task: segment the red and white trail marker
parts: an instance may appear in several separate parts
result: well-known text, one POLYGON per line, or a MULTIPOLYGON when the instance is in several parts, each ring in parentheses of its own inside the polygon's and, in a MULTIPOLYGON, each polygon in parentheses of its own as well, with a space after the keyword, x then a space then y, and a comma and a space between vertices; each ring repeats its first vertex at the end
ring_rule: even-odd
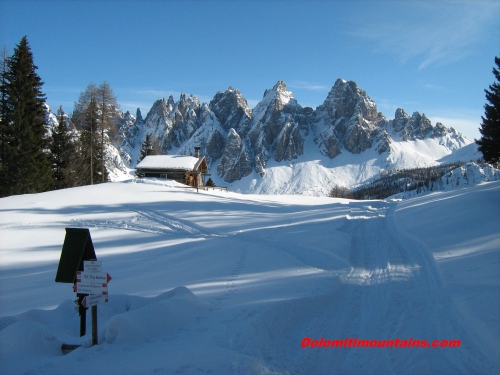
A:
MULTIPOLYGON (((76 283, 74 287, 75 292, 81 294, 87 294, 91 297, 106 296, 106 299, 99 299, 104 301, 99 303, 107 302, 107 294, 108 296, 107 284, 112 278, 108 273, 104 272, 81 271, 77 271, 76 279, 76 283)), ((100 262, 94 261, 85 262, 85 267, 93 269, 101 269, 100 262)), ((93 306, 97 304, 90 304, 87 306, 93 306)))
POLYGON ((107 285, 106 283, 102 284, 85 283, 81 282, 77 282, 76 285, 76 292, 80 294, 99 295, 106 295, 108 294, 107 285))
POLYGON ((108 283, 112 278, 108 273, 104 272, 97 272, 77 271, 77 282, 94 283, 108 283))
POLYGON ((86 308, 100 304, 108 302, 108 296, 106 295, 87 295, 89 296, 85 296, 82 302, 82 305, 86 308))

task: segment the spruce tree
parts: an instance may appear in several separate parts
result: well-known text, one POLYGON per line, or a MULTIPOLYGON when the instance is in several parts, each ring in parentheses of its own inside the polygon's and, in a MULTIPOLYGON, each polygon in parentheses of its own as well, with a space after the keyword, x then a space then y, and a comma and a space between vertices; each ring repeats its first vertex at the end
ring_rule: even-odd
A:
POLYGON ((51 153, 51 158, 54 182, 53 183, 53 189, 63 189, 73 186, 72 175, 73 158, 75 153, 75 148, 72 140, 72 136, 68 129, 64 115, 64 111, 60 107, 58 115, 59 122, 52 132, 51 153))
MULTIPOLYGON (((140 153, 139 158, 136 163, 139 164, 146 156, 155 154, 154 150, 154 146, 151 140, 151 135, 146 133, 146 137, 144 141, 141 145, 140 153)), ((141 173, 136 171, 136 177, 141 178, 145 176, 141 173)))
POLYGON ((482 136, 480 140, 476 140, 479 149, 483 154, 485 161, 492 164, 496 164, 500 163, 500 58, 495 57, 495 61, 497 68, 493 68, 493 73, 495 76, 497 82, 496 82, 489 86, 489 91, 485 89, 486 98, 490 104, 485 104, 485 115, 482 119, 482 123, 480 129, 479 129, 482 136))
POLYGON ((10 163, 12 139, 12 130, 9 126, 10 121, 9 118, 9 114, 7 110, 7 82, 8 64, 9 56, 8 58, 6 47, 4 46, 0 63, 0 101, 0 162, 0 174, 1 178, 0 185, 0 197, 6 196, 10 194, 10 190, 12 186, 10 173, 12 171, 7 167, 10 163))
POLYGON ((25 35, 15 49, 13 56, 8 59, 5 80, 5 111, 2 115, 6 121, 5 125, 9 140, 7 160, 2 162, 2 171, 4 175, 2 179, 2 194, 21 194, 42 192, 50 189, 52 182, 52 176, 48 151, 49 141, 47 135, 45 116, 45 97, 42 91, 43 83, 36 72, 37 68, 34 64, 31 50, 25 35))
POLYGON ((146 137, 144 141, 141 145, 140 154, 137 163, 140 163, 146 156, 155 154, 154 153, 154 149, 153 144, 151 140, 151 135, 146 133, 146 137))

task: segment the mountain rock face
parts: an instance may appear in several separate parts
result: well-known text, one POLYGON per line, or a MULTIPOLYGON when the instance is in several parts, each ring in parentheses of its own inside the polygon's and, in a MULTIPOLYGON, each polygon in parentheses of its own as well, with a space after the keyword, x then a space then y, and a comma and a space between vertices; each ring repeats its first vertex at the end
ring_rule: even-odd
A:
POLYGON ((173 148, 178 148, 191 138, 194 133, 200 126, 199 115, 200 117, 201 107, 199 99, 192 96, 187 97, 183 93, 178 102, 174 102, 172 95, 166 100, 162 98, 157 100, 154 104, 143 121, 139 110, 137 114, 137 117, 133 126, 128 126, 125 133, 123 131, 123 146, 128 146, 133 148, 137 147, 137 143, 129 138, 136 138, 140 135, 139 146, 147 134, 151 135, 154 142, 158 142, 161 152, 167 153, 173 148))
POLYGON ((386 121, 385 117, 377 111, 376 103, 352 81, 348 82, 338 79, 322 105, 317 108, 315 118, 312 126, 314 130, 314 140, 323 154, 333 158, 342 153, 342 149, 354 154, 358 154, 373 146, 374 138, 381 132, 386 121))
MULTIPOLYGON (((392 122, 392 126, 394 130, 404 141, 420 139, 426 138, 434 129, 429 119, 424 115, 420 115, 417 111, 410 117, 402 108, 398 108, 395 114, 395 118, 392 122)), ((444 134, 442 125, 437 132, 438 133, 444 134)))
POLYGON ((248 135, 248 139, 250 143, 255 156, 264 167, 273 153, 274 155, 274 160, 278 162, 285 160, 291 161, 304 153, 304 141, 309 132, 308 115, 313 111, 306 110, 300 106, 294 98, 292 93, 288 91, 284 82, 280 81, 270 90, 266 90, 262 101, 260 101, 252 112, 253 118, 252 127, 248 135))
POLYGON ((232 183, 255 173, 253 178, 265 178, 270 162, 292 166, 297 160, 309 161, 308 153, 318 153, 329 159, 335 160, 340 155, 360 155, 372 149, 385 160, 389 169, 396 158, 394 144, 400 142, 410 142, 418 140, 430 140, 442 146, 446 155, 472 142, 453 129, 437 123, 434 127, 426 116, 417 112, 410 116, 401 108, 397 109, 393 120, 389 120, 378 111, 375 102, 355 82, 338 79, 322 104, 315 109, 300 106, 283 81, 278 81, 272 89, 265 90, 262 100, 252 110, 239 90, 229 87, 226 91, 217 93, 208 105, 195 97, 182 94, 177 102, 171 97, 157 100, 143 120, 139 109, 135 118, 127 111, 119 130, 121 139, 120 152, 123 159, 132 162, 147 134, 151 136, 161 153, 191 154, 195 146, 199 146, 209 165, 221 181, 232 183))
POLYGON ((226 182, 232 182, 248 175, 252 172, 251 164, 244 144, 235 129, 231 128, 226 140, 226 146, 221 158, 221 160, 217 168, 218 175, 226 182))
POLYGON ((230 86, 224 93, 218 92, 210 103, 209 108, 215 115, 224 130, 229 131, 232 127, 240 134, 244 136, 248 131, 250 127, 252 119, 252 112, 248 105, 246 100, 242 95, 239 90, 235 90, 230 86))

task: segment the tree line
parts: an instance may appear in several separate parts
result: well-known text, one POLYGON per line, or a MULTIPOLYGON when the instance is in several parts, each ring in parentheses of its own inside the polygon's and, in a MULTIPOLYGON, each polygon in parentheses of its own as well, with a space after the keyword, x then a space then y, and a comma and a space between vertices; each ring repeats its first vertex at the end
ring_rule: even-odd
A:
POLYGON ((329 196, 332 197, 363 200, 368 199, 383 199, 396 194, 416 190, 418 193, 422 191, 431 191, 445 189, 440 179, 451 171, 466 163, 458 162, 449 164, 422 168, 402 169, 381 171, 379 177, 368 184, 351 190, 347 188, 335 186, 330 192, 329 196))
POLYGON ((378 177, 369 183, 352 189, 336 186, 331 189, 329 196, 331 197, 362 200, 379 199, 383 199, 400 193, 413 192, 417 194, 434 191, 446 190, 448 186, 459 186, 463 184, 467 185, 475 183, 475 168, 478 167, 484 170, 491 168, 485 175, 489 175, 490 181, 498 180, 498 173, 496 173, 493 165, 484 161, 482 158, 473 162, 478 165, 475 167, 466 162, 458 162, 423 168, 401 169, 381 171, 378 177))
POLYGON ((27 38, 23 37, 10 57, 4 47, 1 60, 0 102, 0 197, 19 194, 35 193, 78 186, 107 182, 109 178, 105 164, 107 159, 106 147, 117 134, 121 116, 115 95, 107 81, 97 86, 91 82, 80 95, 78 100, 75 104, 73 113, 69 117, 60 106, 57 116, 58 124, 50 129, 46 116, 45 96, 42 91, 43 82, 36 72, 37 68, 27 38))

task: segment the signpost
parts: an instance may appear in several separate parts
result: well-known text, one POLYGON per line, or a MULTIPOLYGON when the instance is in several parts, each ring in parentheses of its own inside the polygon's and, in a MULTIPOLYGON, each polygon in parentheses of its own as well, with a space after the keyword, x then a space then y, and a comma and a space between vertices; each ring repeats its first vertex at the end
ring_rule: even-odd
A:
POLYGON ((107 272, 102 272, 102 262, 95 260, 84 261, 84 270, 76 272, 76 292, 80 294, 85 294, 86 296, 81 300, 80 304, 85 308, 91 307, 92 327, 92 345, 96 345, 98 342, 97 317, 97 305, 108 302, 108 294, 107 283, 111 280, 111 276, 107 272))
POLYGON ((55 281, 66 283, 73 283, 73 290, 77 293, 80 318, 80 336, 84 336, 86 332, 86 310, 91 306, 92 318, 92 345, 98 344, 97 331, 97 305, 108 302, 108 296, 107 283, 111 280, 111 276, 107 273, 102 271, 102 262, 96 260, 96 256, 88 228, 66 228, 66 235, 63 246, 55 281))

